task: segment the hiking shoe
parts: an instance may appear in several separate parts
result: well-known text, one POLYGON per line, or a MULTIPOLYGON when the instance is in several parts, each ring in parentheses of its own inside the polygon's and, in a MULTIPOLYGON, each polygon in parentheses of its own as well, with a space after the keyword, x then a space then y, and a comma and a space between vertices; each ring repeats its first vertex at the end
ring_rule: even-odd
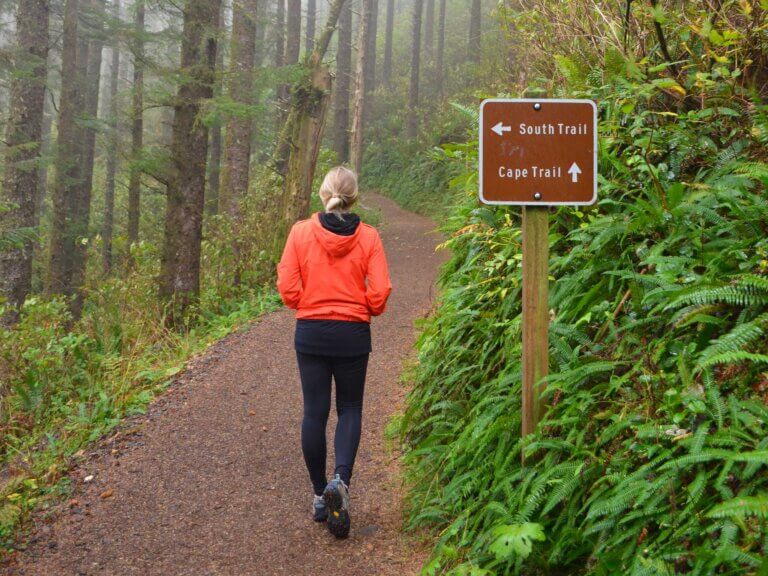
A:
POLYGON ((328 511, 326 503, 323 496, 319 496, 315 495, 313 502, 313 518, 315 522, 322 522, 326 521, 328 515, 328 511))
POLYGON ((324 491, 323 498, 328 508, 327 525, 329 532, 339 539, 346 538, 349 534, 350 529, 349 498, 348 488, 337 473, 334 479, 329 482, 324 491))

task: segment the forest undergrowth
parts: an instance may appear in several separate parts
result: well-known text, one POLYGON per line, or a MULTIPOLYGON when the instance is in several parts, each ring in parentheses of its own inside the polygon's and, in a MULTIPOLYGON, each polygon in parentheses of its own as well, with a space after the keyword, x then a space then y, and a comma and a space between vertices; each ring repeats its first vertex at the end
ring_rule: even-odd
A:
MULTIPOLYGON (((644 49, 633 55, 617 45, 618 10, 613 37, 600 52, 559 25, 589 20, 552 1, 542 11, 516 11, 500 15, 510 27, 510 43, 532 50, 545 38, 555 57, 533 56, 520 75, 553 97, 588 97, 599 103, 599 201, 594 207, 552 209, 550 235, 550 375, 546 384, 547 414, 536 433, 521 439, 521 234, 519 209, 481 206, 477 198, 477 106, 456 104, 453 111, 472 126, 464 138, 419 153, 403 152, 407 185, 380 176, 380 187, 395 197, 430 182, 424 175, 435 174, 442 205, 456 205, 442 225, 452 257, 442 270, 439 308, 423 326, 416 363, 407 376, 413 387, 400 425, 410 488, 408 527, 426 529, 438 538, 424 574, 588 574, 593 575, 768 574, 768 218, 766 145, 768 141, 768 106, 749 80, 752 51, 764 38, 765 24, 747 27, 749 3, 727 3, 716 23, 701 5, 633 15, 635 31, 662 22, 668 33, 666 50, 683 54, 679 62, 664 61, 653 33, 643 35, 644 49)), ((521 96, 491 84, 482 96, 521 96)), ((398 154, 383 147, 370 163, 398 154)))

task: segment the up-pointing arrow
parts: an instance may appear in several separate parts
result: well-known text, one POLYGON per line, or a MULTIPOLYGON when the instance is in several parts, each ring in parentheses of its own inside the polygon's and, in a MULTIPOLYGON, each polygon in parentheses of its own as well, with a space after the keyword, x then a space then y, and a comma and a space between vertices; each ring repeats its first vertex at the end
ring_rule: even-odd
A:
POLYGON ((500 136, 502 136, 506 132, 511 132, 511 126, 506 126, 502 123, 504 122, 500 122, 493 127, 492 126, 492 130, 500 136))
POLYGON ((582 172, 582 171, 576 162, 574 162, 569 169, 568 172, 571 175, 573 184, 574 183, 578 183, 579 176, 582 172))

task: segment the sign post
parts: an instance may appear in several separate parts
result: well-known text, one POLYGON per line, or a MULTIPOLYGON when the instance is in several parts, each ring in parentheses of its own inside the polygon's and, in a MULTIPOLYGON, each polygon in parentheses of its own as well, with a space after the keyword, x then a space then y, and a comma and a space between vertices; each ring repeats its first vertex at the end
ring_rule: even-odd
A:
POLYGON ((597 200, 597 114, 594 102, 586 100, 522 99, 491 99, 482 102, 480 118, 480 200, 488 205, 522 205, 523 271, 523 333, 522 436, 533 433, 544 412, 541 399, 548 370, 548 288, 549 232, 548 207, 560 205, 589 205, 597 200))

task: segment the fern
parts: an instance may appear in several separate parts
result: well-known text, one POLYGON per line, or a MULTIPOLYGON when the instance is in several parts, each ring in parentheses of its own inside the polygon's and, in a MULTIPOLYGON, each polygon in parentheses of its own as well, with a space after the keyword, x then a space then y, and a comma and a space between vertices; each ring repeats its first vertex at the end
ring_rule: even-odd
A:
POLYGON ((707 513, 707 517, 712 518, 744 518, 748 516, 756 516, 760 518, 768 519, 768 496, 741 496, 727 501, 712 507, 707 513))

